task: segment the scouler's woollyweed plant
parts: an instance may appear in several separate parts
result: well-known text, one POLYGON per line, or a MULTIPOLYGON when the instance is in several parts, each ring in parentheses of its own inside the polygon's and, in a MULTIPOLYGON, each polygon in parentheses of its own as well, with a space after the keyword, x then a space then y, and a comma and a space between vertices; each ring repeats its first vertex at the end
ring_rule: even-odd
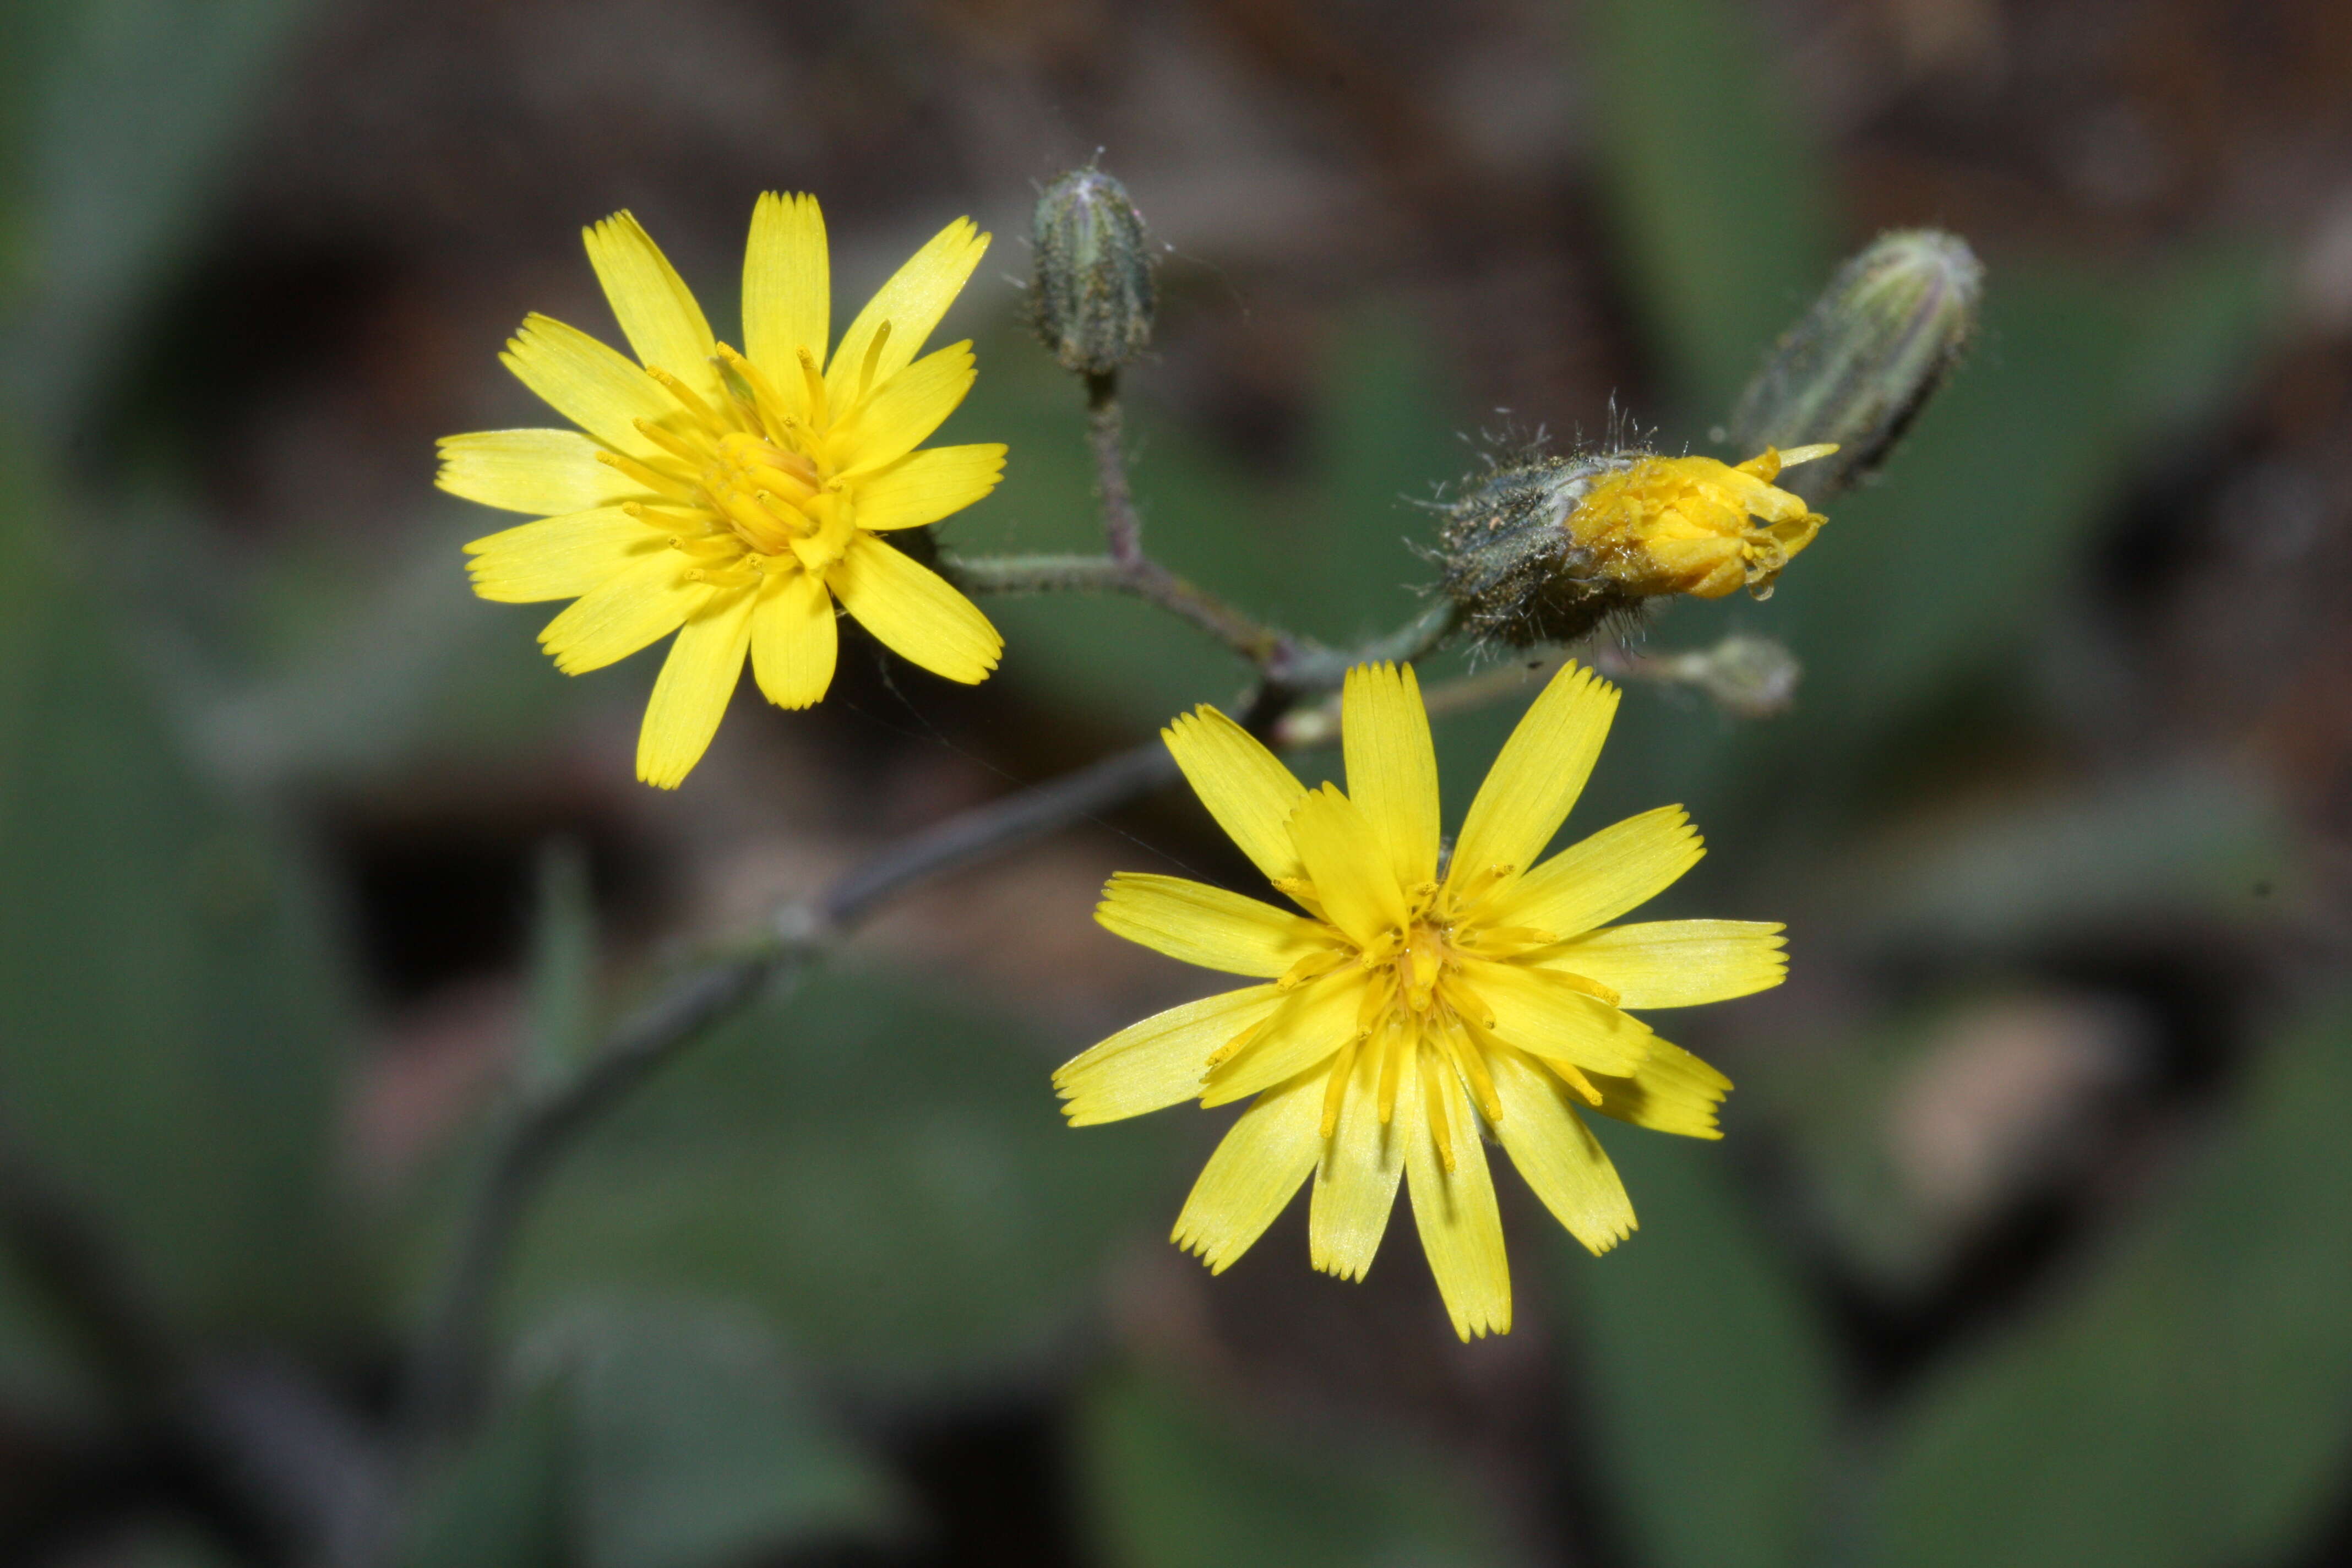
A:
POLYGON ((1730 420, 1743 461, 1637 448, 1500 454, 1439 508, 1437 595, 1412 621, 1356 648, 1319 645, 1177 575, 1146 552, 1123 447, 1118 378, 1151 342, 1156 285, 1144 225, 1119 182, 1093 166, 1055 182, 1037 205, 1030 315, 1048 350, 1083 382, 1105 533, 1099 554, 914 558, 897 542, 988 494, 1008 458, 1003 446, 922 447, 974 380, 969 342, 920 354, 989 242, 965 220, 950 224, 878 291, 830 350, 826 236, 813 197, 761 196, 744 267, 744 348, 717 342, 686 284, 625 213, 588 230, 588 251, 636 362, 545 317, 527 319, 505 363, 578 428, 479 433, 443 443, 445 488, 538 519, 470 544, 477 591, 503 601, 572 599, 541 637, 566 674, 590 671, 675 634, 640 733, 639 776, 675 788, 704 752, 747 661, 763 695, 789 709, 823 699, 845 613, 908 661, 965 683, 992 672, 1002 641, 973 601, 998 593, 1101 592, 1139 596, 1224 644, 1256 672, 1234 717, 1204 705, 1151 742, 936 825, 882 852, 651 998, 579 1067, 518 1097, 404 1380, 414 1434, 422 1440, 458 1421, 479 1394, 487 1305, 521 1206, 579 1129, 765 987, 802 972, 840 933, 901 889, 1184 777, 1283 903, 1166 877, 1115 877, 1097 914, 1111 932, 1257 983, 1148 1018, 1079 1056, 1055 1076, 1073 1123, 1109 1121, 1186 1100, 1251 1103, 1200 1176, 1174 1237, 1220 1270, 1311 1180, 1310 1254, 1318 1268, 1360 1277, 1404 1184, 1454 1328, 1465 1338, 1510 1327, 1509 1276, 1484 1145, 1497 1142, 1563 1226, 1596 1252, 1630 1234, 1634 1212, 1582 1113, 1708 1138, 1727 1081, 1634 1015, 1735 997, 1779 983, 1780 927, 1710 920, 1613 925, 1697 859, 1698 839, 1677 808, 1664 805, 1543 858, 1600 752, 1619 694, 1594 672, 1697 688, 1735 715, 1767 716, 1786 703, 1798 672, 1784 649, 1753 636, 1685 653, 1634 652, 1615 637, 1663 599, 1769 591, 1829 521, 1819 508, 1879 462, 1949 371, 1972 330, 1981 276, 1965 243, 1935 232, 1889 234, 1850 262, 1771 353, 1730 420), (1525 692, 1524 661, 1423 689, 1411 667, 1460 636, 1516 649, 1585 647, 1591 669, 1560 667, 1500 752, 1451 844, 1441 831, 1429 716, 1525 692), (1308 788, 1276 753, 1340 740, 1348 784, 1308 788))

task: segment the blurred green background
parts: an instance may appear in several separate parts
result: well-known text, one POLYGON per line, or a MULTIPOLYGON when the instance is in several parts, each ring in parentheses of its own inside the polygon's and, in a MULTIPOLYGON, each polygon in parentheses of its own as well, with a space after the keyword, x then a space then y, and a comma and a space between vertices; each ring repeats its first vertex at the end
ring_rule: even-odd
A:
MULTIPOLYGON (((1390 0, 806 1, 97 0, 12 6, 0 51, 0 1561, 45 1565, 904 1565, 2317 1568, 2352 1556, 2352 26, 2331 0, 1489 0, 1443 9, 1390 0), (947 329, 978 340, 982 378, 948 437, 1012 443, 1003 490, 942 531, 958 551, 1086 549, 1094 531, 1080 395, 1019 325, 1034 188, 1102 148, 1167 247, 1158 350, 1130 375, 1137 479, 1156 552, 1247 606, 1336 642, 1382 630, 1419 606, 1433 498, 1494 450, 1635 422, 1696 450, 1837 258, 1888 226, 1951 226, 1988 261, 1986 324, 1961 373, 1767 603, 1683 605, 1643 631, 1653 651, 1770 635, 1806 666, 1792 712, 1739 723, 1682 690, 1636 685, 1570 834, 1682 800, 1713 851, 1659 910, 1788 921, 1794 968, 1782 990, 1665 1022, 1738 1081, 1719 1145, 1604 1128, 1643 1224, 1595 1260, 1507 1181, 1519 1327, 1460 1346, 1407 1232, 1360 1287, 1311 1274, 1297 1212, 1215 1280, 1162 1239, 1222 1114, 1064 1130, 1045 1076, 1058 1060, 1208 979, 1100 934, 1087 912, 1109 870, 1178 870, 1246 888, 1248 868, 1174 791, 899 901, 809 984, 736 1021, 587 1134, 530 1215, 498 1301, 498 1393, 476 1427, 415 1466, 387 1449, 396 1373, 503 1106, 695 955, 902 833, 1128 744, 1246 674, 1195 634, 1127 602, 992 602, 1011 651, 988 686, 956 689, 853 639, 824 707, 788 716, 742 696, 708 760, 674 796, 631 782, 633 731, 657 657, 567 681, 532 647, 543 613, 472 600, 456 546, 503 523, 430 489, 436 435, 545 421, 494 354, 530 309, 612 335, 574 232, 624 205, 647 222, 729 336, 750 205, 767 187, 821 195, 843 309, 958 213, 1000 237, 947 329)), ((1442 724, 1444 784, 1457 816, 1517 704, 1442 724)))

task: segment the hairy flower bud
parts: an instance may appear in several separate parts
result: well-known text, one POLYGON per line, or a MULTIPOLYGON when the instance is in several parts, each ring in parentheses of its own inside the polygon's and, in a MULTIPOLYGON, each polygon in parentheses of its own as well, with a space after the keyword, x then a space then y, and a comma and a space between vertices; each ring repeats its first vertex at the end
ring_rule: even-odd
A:
POLYGON ((1092 166, 1065 174, 1046 189, 1035 207, 1033 314, 1040 337, 1067 370, 1087 375, 1106 375, 1138 357, 1150 343, 1156 303, 1153 261, 1140 217, 1118 180, 1092 166))
POLYGON ((1797 488, 1813 500, 1827 499, 1879 466, 1954 366, 1976 327, 1983 268, 1965 241, 1948 233, 1926 229, 1890 232, 1845 263, 1805 315, 1785 334, 1743 394, 1729 421, 1730 437, 1740 450, 1828 441, 1841 447, 1836 458, 1808 473, 1797 488))
POLYGON ((1828 457, 1837 448, 1822 445, 1783 453, 1769 450, 1736 467, 1704 457, 1670 458, 1637 451, 1528 458, 1496 468, 1476 479, 1445 510, 1440 550, 1445 589, 1473 630, 1519 647, 1573 642, 1656 597, 1676 595, 1717 598, 1743 586, 1764 598, 1788 561, 1807 547, 1826 520, 1774 482, 1784 467, 1828 457))

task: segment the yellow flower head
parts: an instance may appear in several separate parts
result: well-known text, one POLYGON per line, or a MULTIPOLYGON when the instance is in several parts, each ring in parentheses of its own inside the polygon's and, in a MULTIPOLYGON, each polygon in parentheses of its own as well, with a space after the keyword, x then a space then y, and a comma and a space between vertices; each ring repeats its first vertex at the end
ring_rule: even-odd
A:
POLYGON ((830 287, 826 234, 814 197, 767 194, 756 204, 743 275, 744 352, 717 342, 694 297, 636 220, 625 211, 584 231, 590 258, 638 364, 569 325, 530 315, 501 358, 524 384, 580 428, 469 433, 442 440, 440 487, 470 500, 543 518, 467 544, 476 592, 505 603, 574 598, 539 639, 567 675, 602 668, 677 632, 645 715, 636 761, 640 778, 665 789, 678 784, 708 748, 749 655, 759 688, 780 707, 806 708, 826 693, 835 667, 835 601, 895 652, 949 679, 976 684, 996 666, 1003 638, 965 596, 878 535, 935 522, 991 492, 1007 448, 992 444, 916 449, 961 403, 976 375, 968 341, 915 358, 985 251, 990 237, 960 218, 919 251, 856 316, 828 359, 830 287))
POLYGON ((1627 593, 1639 596, 1685 593, 1702 598, 1721 597, 1744 585, 1764 596, 1787 563, 1811 542, 1826 520, 1797 496, 1772 484, 1783 468, 1833 454, 1834 445, 1766 451, 1735 467, 1707 457, 1643 457, 1595 480, 1562 524, 1575 546, 1610 560, 1603 571, 1627 593))
POLYGON ((1576 641, 1613 617, 1637 614, 1645 601, 1668 595, 1720 597, 1743 585, 1764 598, 1787 563, 1811 543, 1826 520, 1798 496, 1772 484, 1784 468, 1833 454, 1833 445, 1766 452, 1735 467, 1706 457, 1668 458, 1637 451, 1535 458, 1491 470, 1448 505, 1441 542, 1446 590, 1475 629, 1520 646, 1576 641))
POLYGON ((1508 1266, 1483 1141, 1496 1141, 1563 1226, 1595 1253, 1628 1236, 1636 1223, 1620 1179, 1579 1113, 1582 1108, 1665 1131, 1711 1139, 1727 1079, 1623 1011, 1699 1005, 1774 986, 1785 973, 1778 924, 1696 920, 1607 926, 1680 877, 1703 852, 1681 809, 1666 806, 1622 822, 1538 864, 1593 765, 1616 708, 1616 689, 1572 666, 1552 680, 1516 729, 1478 794, 1448 857, 1442 849, 1434 751, 1413 672, 1381 664, 1349 672, 1341 715, 1348 788, 1308 789, 1243 728, 1205 705, 1163 731, 1175 758, 1213 816, 1300 912, 1178 878, 1121 874, 1108 884, 1097 919, 1111 931, 1189 962, 1267 982, 1174 1008, 1118 1033, 1058 1069, 1055 1080, 1073 1125, 1115 1121, 1197 1097, 1208 1107, 1255 1098, 1213 1155, 1181 1214, 1172 1238, 1220 1272, 1249 1248, 1312 1173, 1310 1248, 1315 1268, 1354 1279, 1370 1268, 1402 1180, 1408 1180, 1420 1236, 1455 1330, 1464 1339, 1511 1327, 1508 1266))

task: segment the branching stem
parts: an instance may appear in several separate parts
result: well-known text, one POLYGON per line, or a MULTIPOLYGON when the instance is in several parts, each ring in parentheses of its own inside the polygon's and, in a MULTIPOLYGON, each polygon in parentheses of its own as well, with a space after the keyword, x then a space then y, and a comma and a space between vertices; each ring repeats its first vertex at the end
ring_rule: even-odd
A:
MULTIPOLYGON (((583 1130, 707 1033, 775 985, 796 979, 833 942, 887 899, 914 885, 1002 854, 1016 845, 1145 794, 1178 776, 1172 759, 1157 738, 1061 778, 955 816, 884 850, 814 898, 785 906, 753 942, 678 980, 620 1024, 576 1077, 512 1108, 494 1142, 472 1206, 463 1222, 442 1292, 411 1354, 404 1385, 404 1428, 411 1456, 461 1426, 478 1406, 489 1358, 491 1308, 507 1254, 541 1184, 583 1130)), ((1359 649, 1333 649, 1256 620, 1146 555, 1127 472, 1117 376, 1088 377, 1088 439, 1095 456, 1106 550, 1103 555, 1042 555, 945 560, 941 570, 967 593, 1118 592, 1141 598, 1200 627, 1256 668, 1261 684, 1243 713, 1251 729, 1281 743, 1286 718, 1339 686, 1349 665, 1374 659, 1416 660, 1440 647, 1458 625, 1454 605, 1441 601, 1390 635, 1359 649)))
POLYGON ((1125 561, 1110 556, 1068 554, 946 559, 941 568, 950 580, 971 595, 1068 592, 1118 593, 1139 598, 1203 629, 1240 657, 1262 669, 1279 663, 1299 639, 1257 620, 1146 556, 1125 561))

